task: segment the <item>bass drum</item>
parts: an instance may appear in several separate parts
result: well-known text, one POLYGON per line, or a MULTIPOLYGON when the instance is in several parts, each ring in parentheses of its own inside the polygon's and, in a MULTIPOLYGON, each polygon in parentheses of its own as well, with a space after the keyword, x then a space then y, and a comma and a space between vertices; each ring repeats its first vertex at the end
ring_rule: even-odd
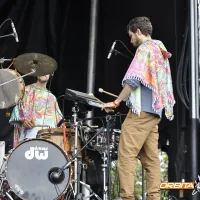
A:
POLYGON ((52 180, 52 172, 56 171, 67 163, 69 162, 67 157, 63 150, 55 144, 53 142, 41 139, 31 139, 23 142, 16 147, 9 156, 7 160, 6 167, 6 178, 10 187, 11 191, 21 199, 26 200, 55 200, 60 198, 66 191, 70 182, 70 174, 71 168, 67 168, 61 175, 57 180, 54 176, 52 180))

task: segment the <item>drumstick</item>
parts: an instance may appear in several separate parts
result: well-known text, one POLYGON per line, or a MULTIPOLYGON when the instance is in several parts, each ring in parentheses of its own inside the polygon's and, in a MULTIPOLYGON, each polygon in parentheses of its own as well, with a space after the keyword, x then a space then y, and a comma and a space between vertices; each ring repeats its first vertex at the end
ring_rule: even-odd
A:
POLYGON ((95 97, 93 93, 89 93, 89 95, 93 97, 98 101, 103 104, 106 104, 103 102, 99 99, 95 97))
POLYGON ((118 97, 118 96, 109 92, 105 91, 101 88, 99 88, 99 92, 101 93, 105 93, 109 95, 114 97, 118 97))

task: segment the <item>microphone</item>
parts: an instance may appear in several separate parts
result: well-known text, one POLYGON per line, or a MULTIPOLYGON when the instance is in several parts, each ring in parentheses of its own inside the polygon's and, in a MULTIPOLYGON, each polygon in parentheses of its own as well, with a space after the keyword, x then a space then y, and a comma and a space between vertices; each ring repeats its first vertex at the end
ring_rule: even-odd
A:
POLYGON ((114 50, 114 48, 116 44, 117 41, 114 41, 112 45, 108 55, 107 58, 107 59, 111 59, 110 58, 114 50))
POLYGON ((19 42, 18 35, 15 28, 14 24, 11 20, 11 24, 14 35, 16 42, 19 42))

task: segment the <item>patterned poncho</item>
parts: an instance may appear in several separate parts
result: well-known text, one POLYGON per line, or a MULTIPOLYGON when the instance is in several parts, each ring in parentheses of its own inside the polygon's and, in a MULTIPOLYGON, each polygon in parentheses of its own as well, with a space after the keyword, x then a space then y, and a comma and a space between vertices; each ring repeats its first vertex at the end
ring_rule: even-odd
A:
POLYGON ((44 126, 51 128, 55 128, 57 124, 62 118, 62 114, 59 108, 55 97, 50 91, 43 89, 39 88, 36 83, 31 85, 26 86, 25 91, 25 93, 22 101, 14 108, 10 119, 10 123, 14 124, 14 147, 21 141, 25 138, 28 133, 32 132, 36 132, 35 134, 36 136, 37 132, 43 128, 39 126, 44 126), (23 119, 32 120, 33 120, 34 124, 37 128, 27 129, 21 125, 20 121, 25 120, 23 119))
MULTIPOLYGON (((160 112, 165 108, 165 114, 168 119, 171 120, 173 119, 173 107, 175 103, 172 84, 171 73, 170 67, 168 59, 171 55, 166 49, 162 42, 157 40, 148 40, 139 46, 134 57, 130 66, 122 82, 123 87, 126 80, 138 80, 145 86, 152 90, 152 108, 156 113, 160 112)), ((126 101, 127 105, 133 109, 131 110, 139 115, 141 111, 141 87, 136 88, 138 89, 132 91, 132 92, 128 97, 126 101)))

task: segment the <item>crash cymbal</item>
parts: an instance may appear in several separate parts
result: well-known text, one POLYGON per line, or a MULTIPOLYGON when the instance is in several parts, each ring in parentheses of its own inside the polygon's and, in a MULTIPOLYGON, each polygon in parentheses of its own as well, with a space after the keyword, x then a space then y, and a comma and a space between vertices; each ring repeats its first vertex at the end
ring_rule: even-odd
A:
POLYGON ((41 76, 53 73, 57 68, 57 64, 55 60, 52 58, 46 55, 38 53, 25 53, 27 54, 23 54, 14 59, 13 64, 14 66, 17 70, 18 71, 24 74, 30 73, 34 68, 37 71, 31 76, 41 76))

